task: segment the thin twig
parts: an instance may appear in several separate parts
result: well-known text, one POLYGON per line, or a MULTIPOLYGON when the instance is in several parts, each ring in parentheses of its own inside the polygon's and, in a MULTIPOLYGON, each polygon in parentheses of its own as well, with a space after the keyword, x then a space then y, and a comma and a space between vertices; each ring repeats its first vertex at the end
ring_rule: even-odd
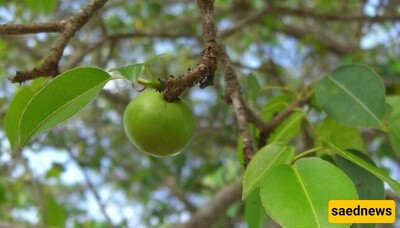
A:
POLYGON ((267 123, 262 125, 258 143, 260 148, 267 144, 267 139, 271 133, 275 130, 275 128, 285 120, 289 115, 293 113, 294 109, 306 103, 310 98, 312 94, 310 91, 312 89, 309 87, 305 87, 301 90, 299 98, 290 104, 286 109, 279 113, 275 116, 267 123))
POLYGON ((10 81, 21 83, 38 77, 47 76, 56 76, 59 72, 59 62, 61 58, 65 48, 70 40, 75 34, 78 31, 85 25, 94 14, 98 10, 103 7, 108 0, 93 0, 79 11, 74 15, 62 22, 63 26, 63 30, 53 46, 49 54, 46 58, 43 64, 39 67, 29 71, 17 71, 16 76, 10 81))
MULTIPOLYGON (((249 110, 245 104, 241 95, 240 91, 240 87, 239 83, 237 79, 236 73, 228 56, 225 50, 225 47, 221 45, 218 48, 219 57, 221 62, 224 74, 224 78, 226 85, 226 93, 233 105, 236 117, 238 124, 239 131, 243 139, 244 143, 243 151, 244 163, 244 168, 249 163, 254 153, 253 144, 250 133, 247 126, 248 121, 247 116, 249 110)), ((216 45, 215 30, 207 30, 207 28, 214 28, 213 23, 212 25, 203 22, 203 38, 205 42, 211 43, 211 45, 216 45)), ((224 33, 219 35, 220 38, 226 36, 230 35, 231 31, 236 31, 243 27, 245 24, 258 19, 264 11, 262 10, 255 15, 256 16, 251 16, 242 21, 238 26, 231 29, 233 30, 228 30, 224 33)), ((198 1, 200 8, 203 9, 207 1, 198 1), (201 2, 204 5, 200 5, 201 2)), ((203 17, 209 18, 208 15, 202 12, 203 17)))
POLYGON ((249 163, 254 153, 253 142, 247 125, 249 121, 247 115, 249 110, 244 103, 243 99, 240 92, 240 86, 234 69, 226 52, 224 47, 221 47, 221 63, 224 73, 224 78, 226 85, 226 94, 229 98, 233 105, 238 125, 239 131, 243 139, 244 145, 243 150, 244 164, 244 168, 249 163))
POLYGON ((350 15, 339 13, 334 14, 330 13, 316 13, 315 11, 308 9, 304 9, 298 8, 298 9, 275 6, 269 7, 269 12, 273 14, 284 15, 289 16, 287 15, 306 18, 311 18, 319 20, 334 21, 353 22, 355 23, 360 22, 377 23, 382 22, 391 21, 395 22, 400 20, 400 14, 380 15, 375 16, 359 15, 350 15))
POLYGON ((186 74, 176 78, 172 77, 161 81, 159 91, 163 92, 164 99, 171 101, 176 100, 183 92, 187 88, 189 88, 199 84, 201 88, 205 88, 213 84, 215 71, 217 70, 218 46, 216 40, 216 35, 213 16, 214 4, 214 0, 197 0, 197 3, 200 9, 202 25, 202 35, 204 50, 199 63, 193 68, 189 68, 186 74))
POLYGON ((62 20, 60 21, 55 21, 43 23, 25 24, 4 24, 0 25, 0 34, 13 35, 29 34, 44 33, 62 32, 64 30, 66 23, 66 21, 62 20))
POLYGON ((177 180, 175 176, 167 176, 169 177, 165 178, 165 184, 169 189, 171 193, 185 205, 185 207, 189 212, 193 213, 197 210, 196 209, 195 205, 191 202, 189 200, 186 195, 185 191, 177 186, 177 180))
POLYGON ((111 227, 113 227, 111 219, 106 210, 106 208, 103 202, 102 201, 100 196, 91 180, 90 176, 89 175, 76 156, 75 156, 71 150, 68 150, 68 153, 72 159, 76 162, 83 175, 87 186, 92 193, 95 198, 96 202, 98 205, 102 214, 109 225, 111 227))
POLYGON ((268 11, 268 8, 266 7, 263 8, 258 10, 254 12, 248 14, 249 16, 244 18, 236 23, 231 27, 227 29, 220 32, 219 34, 219 38, 225 38, 230 36, 241 30, 245 27, 249 25, 249 24, 260 23, 262 22, 262 18, 265 16, 268 11))
POLYGON ((229 207, 231 205, 235 202, 239 201, 241 196, 241 189, 242 181, 237 181, 220 189, 203 209, 196 213, 192 215, 191 219, 187 222, 177 227, 182 228, 197 228, 212 227, 212 224, 216 222, 221 216, 225 214, 225 212, 229 207))
POLYGON ((47 225, 45 223, 45 222, 48 216, 48 208, 46 208, 46 204, 44 195, 42 187, 39 182, 37 178, 34 176, 34 172, 33 171, 29 165, 27 159, 25 158, 21 158, 21 162, 25 169, 26 169, 28 176, 31 181, 34 195, 36 203, 38 204, 37 206, 41 214, 41 218, 39 226, 47 225))

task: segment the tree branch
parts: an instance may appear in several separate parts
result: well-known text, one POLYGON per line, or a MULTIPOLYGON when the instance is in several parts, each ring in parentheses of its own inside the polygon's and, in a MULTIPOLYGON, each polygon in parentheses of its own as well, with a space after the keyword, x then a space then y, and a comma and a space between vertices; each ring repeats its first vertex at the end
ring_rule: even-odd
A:
POLYGON ((219 38, 225 38, 230 36, 234 34, 250 24, 253 24, 262 23, 262 19, 268 12, 268 8, 266 7, 263 8, 258 10, 254 12, 248 13, 249 16, 244 18, 236 23, 231 27, 220 32, 219 34, 219 38))
POLYGON ((298 39, 303 39, 312 35, 317 43, 333 53, 334 53, 340 56, 356 51, 359 48, 358 45, 347 41, 349 40, 340 39, 333 34, 329 33, 322 28, 306 26, 292 25, 287 24, 282 29, 276 29, 276 31, 281 32, 287 35, 294 37, 298 39))
POLYGON ((244 168, 249 163, 254 153, 253 144, 250 133, 247 125, 248 121, 246 113, 250 110, 246 106, 241 96, 239 83, 237 79, 236 73, 233 67, 227 54, 224 47, 221 47, 221 63, 223 68, 224 74, 224 78, 226 85, 226 95, 230 100, 234 108, 235 113, 238 124, 239 131, 243 139, 244 143, 243 151, 244 163, 244 168))
POLYGON ((59 62, 62 56, 64 50, 70 40, 75 34, 78 31, 83 27, 94 14, 98 10, 103 7, 108 0, 93 0, 85 6, 79 11, 74 15, 64 21, 59 22, 64 25, 62 32, 51 49, 50 54, 46 58, 44 62, 41 66, 30 71, 17 71, 16 76, 12 78, 12 82, 16 82, 21 83, 38 77, 47 76, 56 76, 59 72, 59 62))
POLYGON ((395 22, 400 20, 400 14, 388 14, 375 16, 357 15, 351 15, 339 13, 334 14, 322 13, 316 13, 315 11, 307 9, 297 9, 275 6, 271 6, 269 11, 273 14, 292 16, 307 18, 312 18, 318 20, 334 21, 351 22, 360 22, 377 23, 391 21, 395 22))
POLYGON ((190 202, 186 195, 185 191, 178 187, 176 181, 177 183, 176 177, 174 176, 170 176, 165 179, 165 184, 169 189, 173 196, 174 196, 185 205, 185 207, 189 212, 193 213, 196 211, 196 207, 190 202))
MULTIPOLYGON (((293 9, 270 5, 247 14, 250 16, 244 18, 236 23, 232 27, 222 31, 219 35, 220 38, 225 38, 234 34, 240 31, 244 28, 250 25, 259 24, 263 22, 263 17, 267 14, 275 15, 281 17, 290 16, 306 18, 311 18, 317 20, 319 20, 349 22, 361 22, 374 23, 390 21, 400 21, 400 14, 386 15, 381 15, 372 17, 364 15, 329 14, 316 13, 310 10, 304 9, 293 9)), ((342 55, 350 53, 354 51, 358 48, 357 44, 351 44, 347 43, 347 40, 341 40, 336 38, 335 35, 327 32, 323 28, 308 27, 290 24, 285 24, 284 26, 273 28, 274 30, 299 39, 303 39, 311 34, 314 35, 316 41, 322 46, 328 50, 338 55, 342 55)))
POLYGON ((106 208, 103 202, 102 201, 100 196, 91 180, 89 175, 85 169, 81 164, 81 163, 71 150, 68 150, 68 153, 73 160, 77 163, 79 168, 80 168, 81 172, 83 175, 87 186, 92 193, 100 210, 108 224, 112 227, 112 223, 111 219, 106 210, 106 208))
POLYGON ((197 3, 200 9, 202 24, 202 36, 205 49, 204 50, 199 64, 195 67, 193 69, 189 68, 187 73, 177 78, 172 77, 168 79, 160 81, 161 85, 159 91, 163 92, 164 99, 168 101, 176 100, 185 89, 199 84, 201 89, 213 85, 214 74, 217 69, 218 47, 216 40, 216 35, 213 17, 214 4, 214 0, 197 0, 197 3))
POLYGON ((299 98, 290 104, 286 109, 279 113, 271 119, 268 123, 264 124, 261 126, 261 130, 259 138, 259 148, 263 147, 267 143, 267 139, 271 133, 275 130, 275 128, 285 120, 289 115, 293 113, 294 109, 304 104, 308 101, 312 94, 312 92, 310 92, 311 88, 309 87, 305 87, 301 90, 299 98))
POLYGON ((241 196, 242 190, 241 185, 241 181, 237 181, 220 189, 209 202, 207 205, 198 212, 192 215, 191 219, 187 222, 181 225, 180 228, 198 228, 211 227, 211 224, 215 223, 219 218, 223 216, 228 208, 235 202, 239 201, 241 196))
POLYGON ((66 21, 62 20, 60 21, 55 21, 43 23, 25 24, 4 24, 0 25, 0 34, 14 35, 29 34, 44 33, 63 32, 64 29, 66 24, 66 21))

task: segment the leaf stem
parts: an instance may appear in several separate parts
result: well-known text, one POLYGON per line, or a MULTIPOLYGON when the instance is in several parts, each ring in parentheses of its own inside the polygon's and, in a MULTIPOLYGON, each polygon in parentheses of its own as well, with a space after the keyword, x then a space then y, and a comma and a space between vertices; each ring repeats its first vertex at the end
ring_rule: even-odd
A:
POLYGON ((262 86, 262 91, 273 90, 279 90, 290 93, 292 95, 296 95, 296 92, 295 92, 289 88, 280 86, 264 86, 263 88, 262 86))
POLYGON ((162 86, 161 85, 158 81, 149 81, 142 78, 138 78, 137 83, 138 83, 146 87, 149 87, 154 89, 158 89, 162 86))
POLYGON ((157 83, 157 81, 154 76, 149 66, 145 64, 144 66, 145 70, 145 71, 147 75, 150 79, 152 83, 157 83))
POLYGON ((295 156, 293 161, 295 161, 306 155, 308 155, 324 148, 322 146, 318 146, 320 147, 313 148, 305 151, 295 156))
POLYGON ((119 79, 127 79, 125 77, 121 76, 114 76, 110 78, 109 81, 119 79))

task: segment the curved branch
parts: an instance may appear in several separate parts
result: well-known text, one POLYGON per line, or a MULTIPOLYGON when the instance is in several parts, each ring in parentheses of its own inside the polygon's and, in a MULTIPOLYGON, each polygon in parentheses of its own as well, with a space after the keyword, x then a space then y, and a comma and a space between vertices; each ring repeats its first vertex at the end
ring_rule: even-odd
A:
POLYGON ((311 88, 309 87, 304 87, 300 92, 300 94, 299 98, 290 104, 286 109, 279 113, 275 116, 267 123, 262 125, 258 143, 260 148, 267 144, 267 139, 271 133, 275 130, 275 128, 285 120, 289 115, 293 113, 294 109, 308 102, 312 94, 312 92, 310 92, 311 88))
POLYGON ((51 49, 50 54, 46 58, 43 64, 39 67, 32 70, 28 71, 17 72, 15 77, 11 79, 12 82, 16 82, 21 83, 38 77, 47 76, 56 76, 59 72, 59 62, 62 56, 64 50, 70 40, 75 34, 78 31, 85 25, 94 14, 98 10, 103 7, 108 0, 93 0, 85 6, 79 11, 74 15, 64 21, 60 21, 59 23, 64 24, 62 32, 51 49))
POLYGON ((179 227, 183 228, 200 228, 209 227, 225 214, 226 210, 235 202, 240 200, 242 190, 241 185, 241 181, 237 181, 220 189, 209 202, 207 205, 198 212, 192 215, 191 219, 187 222, 179 227))
POLYGON ((243 151, 244 163, 245 168, 249 162, 254 154, 253 144, 251 136, 247 125, 249 121, 247 113, 250 111, 245 104, 241 95, 240 90, 240 86, 234 69, 226 52, 224 47, 221 47, 221 63, 223 67, 224 74, 224 78, 226 85, 226 94, 229 99, 232 103, 235 113, 238 124, 239 131, 243 139, 244 145, 243 151))
POLYGON ((186 88, 189 88, 199 84, 201 89, 213 85, 214 74, 217 69, 218 47, 216 40, 216 35, 213 16, 214 4, 214 0, 197 0, 197 3, 200 9, 202 24, 202 33, 203 43, 205 48, 202 55, 200 62, 197 66, 192 69, 189 68, 187 74, 184 75, 177 78, 171 78, 161 81, 161 86, 158 90, 163 92, 164 99, 168 101, 176 100, 186 88))
POLYGON ((99 208, 102 214, 110 227, 115 227, 112 225, 112 221, 110 215, 107 213, 106 206, 102 200, 101 197, 92 181, 90 176, 86 169, 82 165, 78 158, 73 153, 71 150, 67 150, 70 157, 75 161, 78 166, 85 180, 87 186, 92 193, 99 208))

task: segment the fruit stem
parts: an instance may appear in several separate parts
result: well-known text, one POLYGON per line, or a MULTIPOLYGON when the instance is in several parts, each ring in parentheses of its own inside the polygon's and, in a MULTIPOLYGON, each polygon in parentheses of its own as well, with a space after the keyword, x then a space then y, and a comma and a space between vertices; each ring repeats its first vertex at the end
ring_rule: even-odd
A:
POLYGON ((149 87, 155 89, 159 89, 161 86, 160 82, 156 81, 153 82, 151 81, 146 80, 142 78, 138 78, 137 82, 142 85, 146 87, 149 87))

